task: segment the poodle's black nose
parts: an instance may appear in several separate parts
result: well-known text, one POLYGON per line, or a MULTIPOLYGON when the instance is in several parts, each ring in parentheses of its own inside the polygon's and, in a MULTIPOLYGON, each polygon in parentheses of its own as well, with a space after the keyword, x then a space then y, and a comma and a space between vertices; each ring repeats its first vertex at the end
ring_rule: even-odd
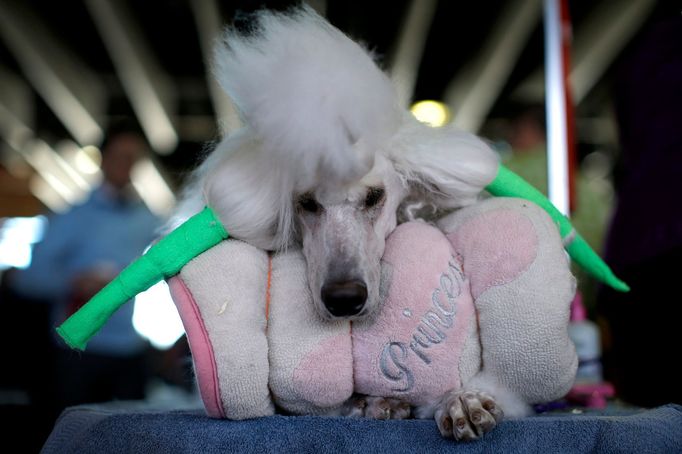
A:
POLYGON ((352 280, 348 281, 328 283, 322 286, 321 294, 322 300, 330 314, 336 317, 345 317, 357 315, 363 308, 367 298, 367 287, 365 283, 359 280, 352 280))

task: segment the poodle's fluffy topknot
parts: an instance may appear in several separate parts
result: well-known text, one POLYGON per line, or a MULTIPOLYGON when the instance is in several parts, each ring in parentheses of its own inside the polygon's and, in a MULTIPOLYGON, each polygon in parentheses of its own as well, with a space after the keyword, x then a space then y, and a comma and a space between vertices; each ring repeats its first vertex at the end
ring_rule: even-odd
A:
POLYGON ((220 83, 236 104, 244 121, 252 130, 264 149, 278 166, 288 166, 287 173, 301 177, 294 180, 302 187, 321 181, 343 183, 357 179, 372 168, 375 148, 386 142, 399 126, 401 115, 391 83, 384 73, 379 69, 368 52, 318 15, 306 5, 284 12, 262 10, 255 13, 245 33, 235 27, 227 29, 215 51, 214 72, 220 83))
POLYGON ((369 53, 305 5, 287 12, 257 11, 246 26, 228 28, 216 46, 214 68, 215 75, 240 110, 245 127, 225 137, 196 171, 168 228, 172 228, 207 204, 215 210, 231 236, 267 250, 283 249, 293 241, 299 242, 295 220, 295 201, 298 195, 311 190, 342 194, 372 170, 376 155, 388 158, 404 187, 417 193, 423 202, 447 209, 473 203, 483 189, 495 176, 497 163, 494 153, 479 139, 450 127, 438 131, 419 123, 399 105, 390 81, 375 63, 369 53))

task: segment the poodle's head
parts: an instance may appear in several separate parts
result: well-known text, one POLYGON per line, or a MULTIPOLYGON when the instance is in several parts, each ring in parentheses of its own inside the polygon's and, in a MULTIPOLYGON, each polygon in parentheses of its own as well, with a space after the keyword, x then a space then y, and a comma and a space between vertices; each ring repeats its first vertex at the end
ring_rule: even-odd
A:
POLYGON ((357 319, 373 313, 379 303, 380 261, 384 251, 385 239, 397 224, 397 209, 406 194, 406 188, 401 177, 387 158, 377 155, 372 170, 357 180, 342 187, 332 188, 322 185, 298 195, 295 201, 296 223, 299 232, 308 269, 308 281, 316 306, 323 317, 332 318, 339 317, 357 319))
POLYGON ((386 238, 397 224, 397 214, 407 199, 439 208, 456 208, 473 202, 495 175, 498 161, 488 147, 475 137, 452 128, 432 129, 415 121, 398 102, 388 77, 377 67, 369 53, 305 6, 288 13, 259 12, 248 36, 228 30, 216 53, 216 76, 235 103, 246 126, 225 138, 197 171, 183 208, 189 212, 191 204, 208 203, 218 214, 232 236, 269 251, 301 246, 308 266, 308 282, 318 313, 325 318, 361 318, 371 315, 379 305, 380 263, 386 238))
POLYGON ((301 242, 308 269, 308 283, 316 306, 323 317, 358 319, 371 316, 380 305, 381 262, 387 237, 401 220, 414 218, 423 215, 433 215, 473 203, 478 199, 484 187, 491 182, 497 172, 497 159, 487 146, 476 137, 451 128, 435 130, 407 118, 401 127, 375 154, 374 165, 370 171, 345 185, 330 185, 320 181, 306 190, 294 192, 294 230, 297 235, 296 240, 301 242))

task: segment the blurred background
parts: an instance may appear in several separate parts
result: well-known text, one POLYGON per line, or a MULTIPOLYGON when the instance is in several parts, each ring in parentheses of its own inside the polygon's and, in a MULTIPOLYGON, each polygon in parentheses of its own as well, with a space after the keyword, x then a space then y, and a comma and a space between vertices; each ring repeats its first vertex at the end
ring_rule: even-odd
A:
MULTIPOLYGON (((183 180, 211 148, 211 143, 241 125, 231 103, 212 80, 210 66, 212 42, 225 24, 262 6, 282 9, 296 2, 195 0, 0 0, 0 270, 4 271, 0 304, 8 329, 2 334, 5 355, 0 392, 3 418, 44 416, 40 436, 46 435, 60 407, 53 402, 54 348, 50 331, 56 319, 46 298, 23 291, 6 276, 31 268, 33 250, 60 215, 87 201, 105 178, 102 141, 114 125, 127 122, 146 148, 130 171, 130 181, 139 200, 160 224, 172 209, 183 180)), ((649 365, 643 371, 636 360, 669 362, 668 354, 679 355, 679 336, 673 334, 679 320, 679 296, 671 292, 682 246, 679 197, 681 102, 681 11, 677 2, 648 0, 566 1, 572 27, 563 29, 572 38, 569 75, 575 118, 573 219, 579 231, 634 289, 627 297, 604 290, 576 269, 589 319, 598 323, 607 377, 622 397, 636 405, 655 405, 680 399, 660 383, 665 373, 649 365), (663 390, 655 400, 638 396, 645 383, 663 390), (633 228, 609 232, 615 215, 618 225, 633 228)), ((395 81, 401 101, 420 119, 436 127, 450 123, 486 138, 508 166, 547 191, 543 13, 541 0, 484 0, 473 2, 426 0, 363 1, 355 0, 309 0, 309 4, 340 29, 368 46, 395 81)), ((134 330, 146 340, 146 397, 171 405, 196 403, 187 348, 180 325, 161 284, 137 299, 134 317, 134 330)))

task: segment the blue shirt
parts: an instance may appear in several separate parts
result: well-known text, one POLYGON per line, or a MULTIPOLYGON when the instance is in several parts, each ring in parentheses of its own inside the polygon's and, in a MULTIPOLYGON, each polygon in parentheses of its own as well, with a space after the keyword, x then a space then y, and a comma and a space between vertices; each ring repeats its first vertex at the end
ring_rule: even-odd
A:
MULTIPOLYGON (((86 202, 73 208, 67 213, 53 216, 50 220, 44 239, 34 247, 32 262, 28 269, 17 272, 12 283, 17 292, 29 297, 47 300, 54 304, 54 321, 57 325, 65 319, 71 291, 71 283, 75 276, 83 272, 102 267, 113 269, 118 272, 139 256, 152 241, 160 221, 146 207, 140 200, 120 196, 111 188, 104 185, 94 191, 86 202)), ((87 351, 116 356, 127 356, 140 352, 147 344, 132 327, 133 304, 129 302, 116 312, 103 328, 88 344, 87 351)))

